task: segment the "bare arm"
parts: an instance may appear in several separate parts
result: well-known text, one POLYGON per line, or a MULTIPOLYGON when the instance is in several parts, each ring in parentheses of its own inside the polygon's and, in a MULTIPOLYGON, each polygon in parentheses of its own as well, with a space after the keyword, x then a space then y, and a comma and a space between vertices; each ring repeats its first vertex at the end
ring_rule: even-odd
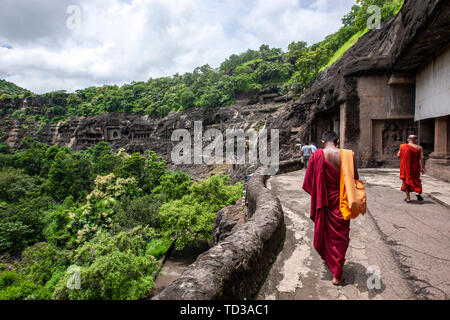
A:
POLYGON ((397 158, 400 158, 401 153, 400 150, 397 154, 397 158))
POLYGON ((420 151, 420 158, 421 170, 422 174, 425 174, 425 160, 423 148, 421 146, 420 151))

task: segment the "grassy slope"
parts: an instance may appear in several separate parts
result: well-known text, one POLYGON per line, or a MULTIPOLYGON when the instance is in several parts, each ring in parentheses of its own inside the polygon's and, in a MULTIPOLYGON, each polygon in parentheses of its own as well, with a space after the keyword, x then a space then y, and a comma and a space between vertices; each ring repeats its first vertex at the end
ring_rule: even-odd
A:
MULTIPOLYGON (((323 71, 332 65, 337 61, 355 44, 356 44, 359 39, 365 34, 371 30, 367 28, 364 30, 362 30, 357 33, 350 38, 342 47, 337 50, 326 66, 322 67, 320 70, 321 73, 323 71)), ((403 5, 403 1, 400 6, 395 11, 394 15, 397 15, 400 11, 403 5)))
POLYGON ((356 44, 359 39, 371 29, 366 28, 365 30, 360 31, 352 36, 343 46, 338 49, 330 60, 327 65, 321 68, 320 71, 321 72, 332 65, 336 62, 355 44, 356 44))

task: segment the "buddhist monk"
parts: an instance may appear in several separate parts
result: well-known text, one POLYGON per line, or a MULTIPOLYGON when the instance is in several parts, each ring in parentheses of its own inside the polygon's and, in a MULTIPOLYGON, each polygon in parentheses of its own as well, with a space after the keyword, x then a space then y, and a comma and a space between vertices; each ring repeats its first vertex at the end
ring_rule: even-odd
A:
MULTIPOLYGON (((341 160, 338 146, 339 142, 338 135, 334 132, 330 131, 323 134, 322 141, 324 148, 316 151, 311 157, 304 181, 303 188, 307 193, 311 195, 311 218, 314 223, 314 247, 326 264, 334 277, 332 283, 335 285, 340 285, 344 283, 343 274, 343 268, 346 253, 349 244, 350 220, 345 221, 339 208, 340 198, 340 178, 341 160)), ((359 179, 355 164, 355 179, 359 179)))
POLYGON ((421 173, 425 175, 425 165, 423 148, 417 144, 418 140, 417 135, 410 135, 408 138, 408 144, 402 144, 398 153, 397 156, 400 160, 400 178, 403 182, 401 190, 406 193, 405 202, 409 203, 411 202, 410 193, 415 191, 418 201, 424 201, 422 194, 422 186, 420 177, 421 173))

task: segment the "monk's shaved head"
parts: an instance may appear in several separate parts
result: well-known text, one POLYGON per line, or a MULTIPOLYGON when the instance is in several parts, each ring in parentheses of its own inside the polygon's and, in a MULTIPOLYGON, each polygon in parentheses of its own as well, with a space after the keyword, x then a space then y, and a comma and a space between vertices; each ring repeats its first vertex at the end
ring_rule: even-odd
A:
POLYGON ((411 135, 408 137, 408 141, 416 142, 418 139, 419 138, 415 135, 411 135))
POLYGON ((337 145, 339 140, 339 137, 337 133, 333 131, 328 131, 324 133, 322 137, 322 141, 325 143, 331 142, 337 145))

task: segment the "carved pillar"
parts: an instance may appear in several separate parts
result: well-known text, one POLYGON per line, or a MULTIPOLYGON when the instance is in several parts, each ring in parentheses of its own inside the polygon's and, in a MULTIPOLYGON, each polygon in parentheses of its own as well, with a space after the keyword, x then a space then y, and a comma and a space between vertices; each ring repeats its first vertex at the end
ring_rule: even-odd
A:
POLYGON ((435 119, 435 142, 434 153, 431 155, 434 157, 445 157, 449 155, 448 144, 449 146, 449 131, 450 127, 448 124, 448 117, 440 117, 435 119))

